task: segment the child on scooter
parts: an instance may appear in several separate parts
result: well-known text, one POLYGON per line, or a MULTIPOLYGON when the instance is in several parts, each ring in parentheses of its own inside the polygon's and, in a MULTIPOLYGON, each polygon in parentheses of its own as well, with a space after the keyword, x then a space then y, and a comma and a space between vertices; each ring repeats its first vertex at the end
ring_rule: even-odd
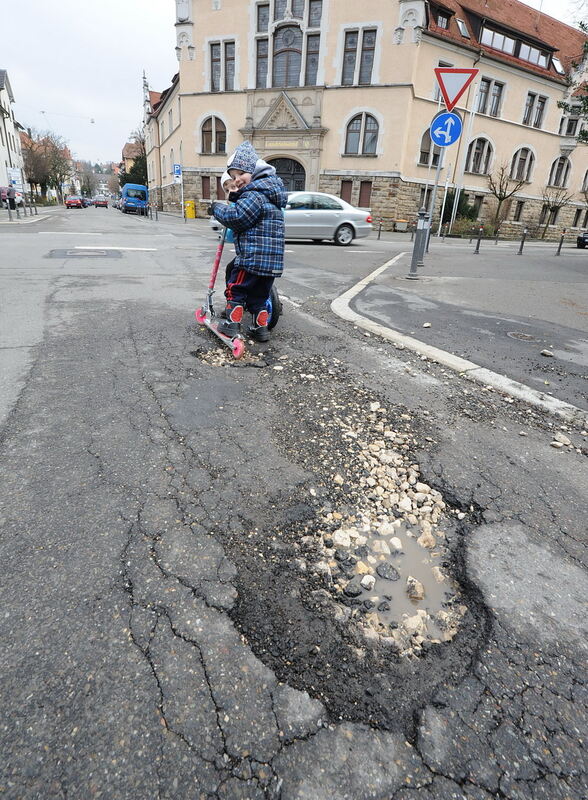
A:
MULTIPOLYGON (((248 333, 259 342, 269 341, 267 301, 275 278, 282 274, 284 253, 284 228, 283 209, 286 205, 287 197, 282 180, 275 175, 275 169, 259 158, 251 143, 246 141, 239 145, 228 161, 227 171, 237 190, 229 194, 230 205, 212 203, 207 211, 234 233, 236 255, 225 293, 226 299, 225 319, 219 324, 219 330, 229 336, 240 334, 240 327, 245 307, 253 315, 253 324, 248 333)), ((227 185, 226 179, 223 188, 227 185)))

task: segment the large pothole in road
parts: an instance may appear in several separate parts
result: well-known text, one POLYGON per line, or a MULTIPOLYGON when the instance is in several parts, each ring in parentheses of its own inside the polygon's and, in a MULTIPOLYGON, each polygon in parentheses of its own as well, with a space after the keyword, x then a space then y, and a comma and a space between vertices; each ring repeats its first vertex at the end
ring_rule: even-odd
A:
POLYGON ((484 634, 487 619, 474 587, 462 584, 457 528, 467 522, 463 510, 450 507, 432 480, 422 475, 413 455, 422 444, 434 446, 430 433, 407 410, 392 406, 349 380, 339 363, 318 357, 304 360, 280 359, 273 391, 281 414, 271 437, 276 447, 291 461, 300 465, 314 478, 288 495, 268 497, 267 519, 244 535, 224 541, 229 555, 236 563, 238 599, 231 615, 257 655, 275 670, 280 679, 321 699, 333 715, 393 728, 403 719, 405 731, 410 728, 415 707, 431 696, 436 686, 464 674, 484 634))

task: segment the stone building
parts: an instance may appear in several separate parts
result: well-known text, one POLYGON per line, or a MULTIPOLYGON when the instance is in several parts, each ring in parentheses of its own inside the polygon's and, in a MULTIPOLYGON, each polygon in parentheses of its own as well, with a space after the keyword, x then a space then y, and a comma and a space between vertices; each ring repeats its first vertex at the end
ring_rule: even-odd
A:
MULTIPOLYGON (((288 188, 327 191, 367 209, 388 228, 398 219, 414 219, 418 207, 429 201, 439 150, 431 144, 428 128, 440 105, 435 67, 478 68, 478 75, 456 108, 464 119, 464 131, 458 143, 447 148, 440 180, 451 188, 463 179, 463 192, 482 221, 495 216, 496 200, 488 189, 488 177, 501 169, 522 182, 515 195, 502 205, 503 229, 515 233, 523 226, 548 225, 548 235, 557 235, 561 227, 588 225, 584 190, 588 189, 588 148, 576 141, 582 122, 574 103, 574 88, 583 83, 585 34, 514 0, 394 0, 365 0, 359 6, 339 0, 176 0, 176 34, 179 69, 166 91, 155 93, 145 84, 145 130, 150 191, 162 208, 180 211, 179 186, 173 182, 173 163, 183 165, 185 197, 196 201, 201 213, 212 198, 223 197, 218 184, 229 153, 244 139, 250 139, 262 157, 273 163, 288 188), (553 208, 563 194, 566 202, 560 209, 553 208), (563 112, 559 102, 568 102, 572 110, 563 112)), ((439 192, 436 210, 437 215, 444 191, 439 192)))

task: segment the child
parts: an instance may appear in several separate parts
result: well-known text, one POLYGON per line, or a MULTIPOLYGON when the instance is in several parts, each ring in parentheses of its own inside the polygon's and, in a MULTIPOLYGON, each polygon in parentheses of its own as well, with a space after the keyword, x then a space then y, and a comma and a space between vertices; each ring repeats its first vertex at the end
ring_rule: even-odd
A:
POLYGON ((240 325, 246 307, 253 316, 253 326, 248 333, 259 342, 269 341, 267 302, 274 279, 282 274, 284 251, 284 228, 283 209, 286 205, 287 197, 282 181, 275 174, 275 169, 258 158, 257 154, 250 142, 246 141, 239 146, 228 162, 227 171, 235 183, 237 191, 228 195, 232 205, 214 203, 208 208, 209 213, 234 232, 236 256, 225 294, 226 300, 225 318, 219 325, 219 330, 232 337, 240 333, 240 325))

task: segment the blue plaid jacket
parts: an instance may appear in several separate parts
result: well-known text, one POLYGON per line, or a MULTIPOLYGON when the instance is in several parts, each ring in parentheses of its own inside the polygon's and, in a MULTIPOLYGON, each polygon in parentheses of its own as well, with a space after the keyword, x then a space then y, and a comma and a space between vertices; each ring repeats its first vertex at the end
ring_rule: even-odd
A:
POLYGON ((284 245, 284 219, 282 209, 286 206, 287 196, 282 180, 274 175, 253 180, 239 192, 231 195, 234 205, 213 204, 213 212, 216 219, 235 233, 236 266, 257 275, 278 277, 283 271, 284 245))

